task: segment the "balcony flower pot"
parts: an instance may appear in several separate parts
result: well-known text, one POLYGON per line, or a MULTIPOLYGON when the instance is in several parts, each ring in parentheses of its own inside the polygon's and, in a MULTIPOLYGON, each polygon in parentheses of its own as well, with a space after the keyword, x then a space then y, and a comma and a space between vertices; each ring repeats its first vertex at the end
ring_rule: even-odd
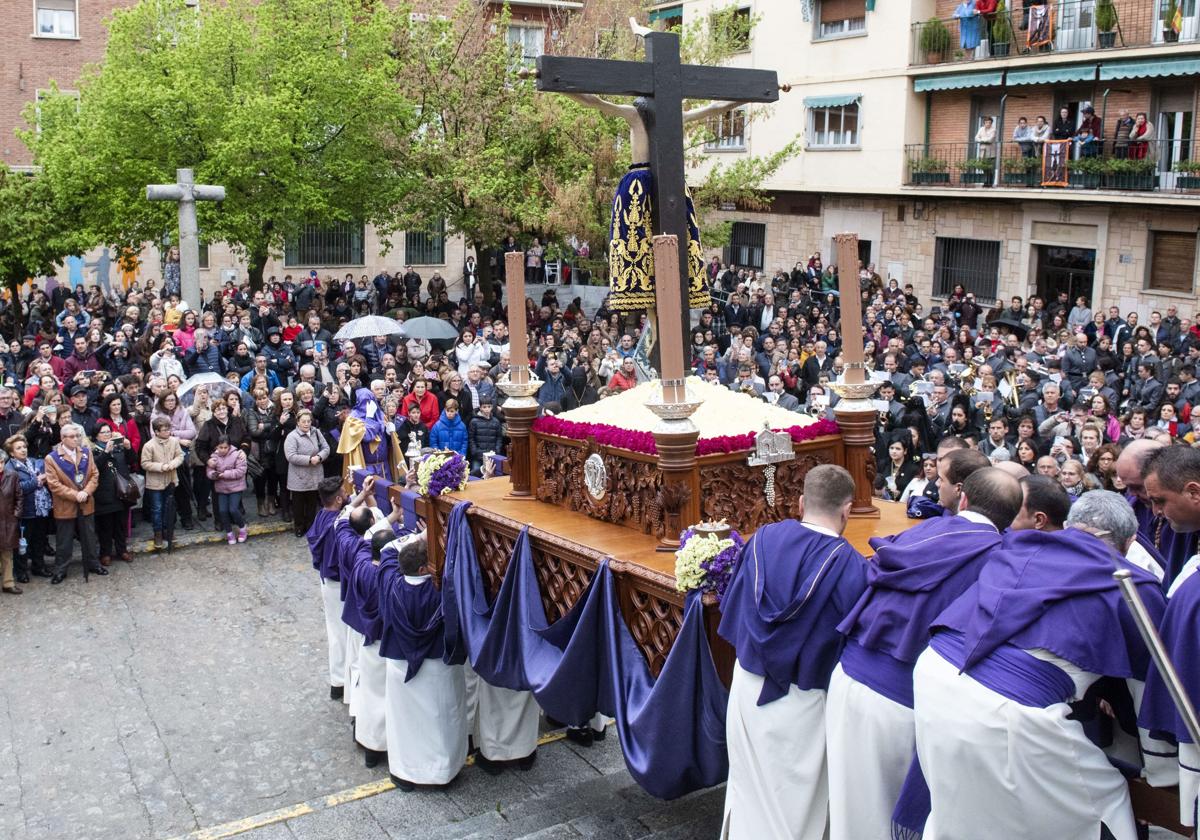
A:
POLYGON ((1005 0, 1000 0, 997 6, 990 26, 991 52, 993 57, 1005 57, 1009 55, 1011 44, 1013 40, 1013 33, 1005 0))
POLYGON ((947 185, 950 183, 950 176, 949 172, 913 172, 911 181, 915 185, 936 185, 940 184, 947 185))
POLYGON ((988 159, 979 158, 964 160, 955 165, 960 171, 959 182, 963 185, 989 185, 993 184, 994 161, 988 159))
POLYGON ((1115 30, 1118 24, 1118 15, 1112 0, 1098 0, 1095 10, 1095 24, 1099 31, 1098 40, 1098 48, 1105 49, 1115 47, 1116 34, 1115 30))
POLYGON ((1104 187, 1110 189, 1136 191, 1153 191, 1155 179, 1153 172, 1145 173, 1115 172, 1105 174, 1103 180, 1104 187))
POLYGON ((1119 159, 1111 159, 1103 163, 1104 186, 1110 189, 1144 191, 1153 191, 1155 183, 1155 164, 1153 160, 1119 159))
POLYGON ((914 185, 927 185, 950 184, 950 176, 947 161, 934 157, 922 157, 910 161, 910 183, 914 185))
POLYGON ((1097 189, 1101 186, 1102 176, 1099 172, 1090 172, 1070 171, 1068 177, 1068 182, 1070 187, 1080 189, 1097 189))
POLYGON ((1020 172, 1008 171, 1004 172, 1002 176, 1002 182, 1005 186, 1028 187, 1037 187, 1040 183, 1040 176, 1036 170, 1020 172))
POLYGON ((1195 190, 1200 189, 1200 160, 1182 160, 1176 162, 1172 168, 1176 174, 1175 185, 1177 189, 1186 190, 1195 190))
POLYGON ((927 63, 934 64, 941 63, 946 53, 951 48, 951 40, 950 31, 941 20, 934 18, 925 22, 921 29, 919 40, 919 45, 926 58, 927 63))

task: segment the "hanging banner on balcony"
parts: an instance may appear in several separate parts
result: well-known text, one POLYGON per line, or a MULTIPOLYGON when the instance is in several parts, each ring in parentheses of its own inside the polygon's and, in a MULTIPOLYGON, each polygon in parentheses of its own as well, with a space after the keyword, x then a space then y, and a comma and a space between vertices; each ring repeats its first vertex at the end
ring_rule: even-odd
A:
POLYGON ((1068 186, 1067 165, 1071 152, 1071 141, 1067 139, 1045 141, 1043 145, 1042 175, 1041 186, 1049 186, 1064 187, 1068 186))
POLYGON ((1027 46, 1031 48, 1049 45, 1053 38, 1053 14, 1051 5, 1037 5, 1029 7, 1027 46))

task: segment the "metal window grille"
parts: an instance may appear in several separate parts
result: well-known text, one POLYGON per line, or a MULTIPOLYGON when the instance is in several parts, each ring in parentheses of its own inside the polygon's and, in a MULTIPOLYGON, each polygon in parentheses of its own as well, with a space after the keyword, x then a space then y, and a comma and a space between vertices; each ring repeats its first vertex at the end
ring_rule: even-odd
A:
POLYGON ((730 245, 724 249, 724 260, 727 264, 759 270, 764 269, 764 258, 766 225, 759 223, 736 222, 731 225, 730 245))
POLYGON ((408 264, 417 265, 445 265, 445 229, 444 220, 440 220, 430 231, 405 231, 405 260, 408 264))
POLYGON ((947 297, 959 283, 980 300, 995 300, 997 296, 1000 253, 1001 242, 941 237, 936 238, 933 285, 934 296, 947 297))
POLYGON ((287 240, 285 251, 285 266, 360 266, 365 264, 364 227, 361 223, 344 222, 327 226, 307 225, 300 234, 287 240))

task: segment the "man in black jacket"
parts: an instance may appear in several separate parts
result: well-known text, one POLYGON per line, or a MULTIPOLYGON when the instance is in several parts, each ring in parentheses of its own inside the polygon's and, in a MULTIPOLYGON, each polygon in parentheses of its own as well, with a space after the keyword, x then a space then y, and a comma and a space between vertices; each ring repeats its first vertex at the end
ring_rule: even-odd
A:
POLYGON ((827 354, 827 345, 825 341, 817 341, 814 346, 814 355, 809 357, 805 362, 802 373, 802 378, 809 387, 818 384, 821 373, 829 373, 833 366, 833 357, 827 354))
POLYGON ((749 313, 742 304, 740 295, 736 292, 729 295, 729 302, 725 308, 725 318, 727 329, 736 326, 743 328, 749 324, 749 313))
POLYGON ((293 351, 297 356, 300 363, 312 363, 316 354, 315 348, 316 342, 323 342, 327 353, 332 344, 333 338, 329 330, 323 328, 320 316, 313 314, 307 318, 307 326, 297 335, 292 344, 293 351))

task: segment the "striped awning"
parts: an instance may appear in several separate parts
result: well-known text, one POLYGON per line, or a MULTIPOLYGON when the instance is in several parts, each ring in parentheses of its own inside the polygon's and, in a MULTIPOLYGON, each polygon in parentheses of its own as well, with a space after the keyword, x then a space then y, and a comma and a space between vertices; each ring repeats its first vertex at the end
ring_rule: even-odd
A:
POLYGON ((998 70, 980 72, 938 75, 914 79, 914 91, 919 92, 999 86, 1002 80, 1003 71, 998 70))
POLYGON ((823 96, 805 97, 804 104, 806 108, 823 108, 844 106, 855 103, 861 100, 861 94, 855 93, 850 93, 846 94, 835 94, 823 96))
POLYGON ((1200 74, 1200 58, 1179 57, 1141 61, 1127 61, 1106 63, 1100 66, 1100 80, 1136 79, 1200 74))
POLYGON ((1006 81, 1009 86, 1062 83, 1066 82, 1091 81, 1096 77, 1097 65, 1093 64, 1079 65, 1058 66, 1026 70, 1008 70, 1006 81))
POLYGON ((649 23, 659 20, 669 18, 681 18, 683 15, 681 4, 662 8, 656 8, 649 11, 648 16, 649 23))

